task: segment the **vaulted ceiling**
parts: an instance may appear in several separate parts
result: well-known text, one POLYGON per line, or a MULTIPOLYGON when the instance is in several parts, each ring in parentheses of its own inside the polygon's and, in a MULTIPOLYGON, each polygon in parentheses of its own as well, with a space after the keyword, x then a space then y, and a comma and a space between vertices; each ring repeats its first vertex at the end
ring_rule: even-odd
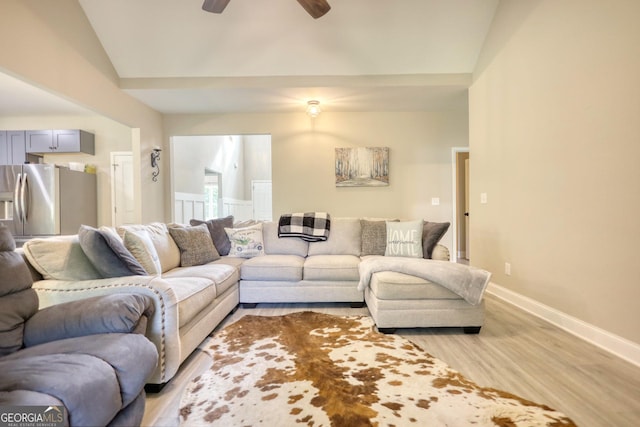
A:
POLYGON ((202 11, 202 0, 78 0, 120 78, 121 88, 158 111, 166 113, 278 112, 298 111, 308 99, 319 99, 324 111, 405 111, 466 108, 466 90, 499 0, 329 0, 332 9, 316 21, 294 0, 232 0, 221 15, 202 11))

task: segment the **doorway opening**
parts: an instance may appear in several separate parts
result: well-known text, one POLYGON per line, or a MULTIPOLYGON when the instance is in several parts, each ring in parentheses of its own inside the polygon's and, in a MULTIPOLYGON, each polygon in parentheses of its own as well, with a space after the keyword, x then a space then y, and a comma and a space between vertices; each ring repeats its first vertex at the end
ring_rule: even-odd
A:
POLYGON ((222 173, 211 170, 212 169, 205 168, 204 187, 204 212, 205 218, 214 219, 223 217, 222 200, 222 173))
POLYGON ((171 138, 171 173, 173 221, 179 223, 189 223, 191 219, 205 220, 233 216, 236 222, 250 220, 272 220, 271 197, 271 135, 203 135, 201 136, 175 136, 171 138), (255 183, 260 183, 269 190, 255 192, 256 187, 255 183))
POLYGON ((453 201, 454 213, 452 227, 453 241, 451 257, 453 262, 469 263, 470 256, 469 239, 470 234, 469 189, 469 173, 470 155, 468 147, 452 147, 453 201))

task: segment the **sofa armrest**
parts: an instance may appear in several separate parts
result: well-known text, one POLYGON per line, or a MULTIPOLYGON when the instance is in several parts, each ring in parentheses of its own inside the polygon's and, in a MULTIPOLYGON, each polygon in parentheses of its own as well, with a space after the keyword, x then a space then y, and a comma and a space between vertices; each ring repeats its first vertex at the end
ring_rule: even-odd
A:
POLYGON ((435 260, 446 261, 450 261, 450 253, 449 249, 445 246, 441 244, 437 244, 434 248, 432 254, 432 259, 435 260))
POLYGON ((178 305, 177 297, 170 283, 158 276, 127 276, 123 277, 78 281, 42 280, 34 282, 33 288, 38 294, 41 309, 45 307, 98 296, 117 294, 129 294, 142 295, 150 298, 153 305, 153 312, 148 319, 145 336, 156 346, 159 356, 158 367, 148 380, 150 383, 159 384, 166 382, 174 376, 180 364, 181 354, 179 330, 178 305))
POLYGON ((24 341, 26 347, 67 338, 106 333, 127 333, 146 332, 147 319, 152 315, 154 310, 151 298, 143 295, 129 294, 113 294, 64 303, 45 308, 35 313, 25 324, 24 341))

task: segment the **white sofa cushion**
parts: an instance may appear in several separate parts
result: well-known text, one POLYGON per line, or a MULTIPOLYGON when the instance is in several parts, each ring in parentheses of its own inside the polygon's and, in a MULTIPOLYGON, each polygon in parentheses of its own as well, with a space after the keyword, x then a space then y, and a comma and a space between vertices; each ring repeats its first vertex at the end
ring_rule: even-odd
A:
POLYGON ((274 222, 265 222, 263 225, 264 250, 267 255, 275 254, 280 255, 295 255, 303 257, 307 256, 308 252, 309 243, 297 237, 278 237, 278 223, 274 222))
POLYGON ((208 279, 215 283, 215 287, 217 288, 217 294, 222 294, 239 280, 239 274, 238 269, 230 265, 218 263, 209 263, 203 265, 187 267, 178 267, 163 274, 164 279, 165 278, 195 277, 208 279))
POLYGON ((257 257, 246 260, 240 267, 241 275, 241 280, 249 280, 272 281, 276 280, 289 281, 297 281, 302 280, 303 275, 302 271, 305 260, 304 258, 296 255, 267 255, 265 256, 257 257))
POLYGON ((244 263, 247 259, 242 258, 226 256, 222 256, 221 258, 213 262, 213 264, 219 264, 228 265, 237 268, 238 270, 240 269, 240 265, 244 263))
POLYGON ((217 289, 210 279, 195 277, 180 277, 168 278, 162 277, 168 283, 175 294, 178 302, 178 326, 181 327, 191 321, 195 316, 212 303, 217 294, 217 289))
POLYGON ((82 249, 77 235, 33 239, 26 242, 23 247, 23 251, 30 264, 46 279, 66 280, 71 281, 80 280, 90 280, 102 278, 100 273, 96 270, 91 262, 82 249))
POLYGON ((320 242, 311 242, 309 245, 308 256, 318 255, 349 255, 360 256, 361 248, 361 227, 359 218, 337 218, 331 220, 330 231, 329 237, 326 241, 320 242))
POLYGON ((303 277, 306 280, 341 281, 346 280, 359 281, 359 272, 358 268, 360 261, 359 257, 352 255, 317 255, 306 258, 304 265, 303 277))
POLYGON ((369 286, 372 292, 378 299, 385 300, 422 300, 445 299, 462 299, 460 296, 442 286, 414 276, 396 272, 385 271, 374 273, 369 286))

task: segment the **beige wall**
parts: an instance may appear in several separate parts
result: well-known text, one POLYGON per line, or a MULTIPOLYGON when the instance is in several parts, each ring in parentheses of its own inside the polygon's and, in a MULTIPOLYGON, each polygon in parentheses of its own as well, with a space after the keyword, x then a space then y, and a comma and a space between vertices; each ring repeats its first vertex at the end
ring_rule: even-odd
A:
POLYGON ((471 263, 494 272, 493 282, 636 343, 640 343, 639 312, 640 289, 637 271, 637 250, 640 237, 640 169, 637 162, 640 157, 640 24, 640 3, 636 0, 579 0, 511 1, 502 1, 478 64, 470 94, 471 201, 471 263), (511 262, 512 276, 504 275, 504 262, 511 262), (487 192, 488 204, 480 204, 480 195, 487 192))
MULTIPOLYGON (((305 211, 327 211, 334 216, 353 216, 423 218, 433 221, 452 221, 452 146, 467 146, 468 136, 468 117, 466 112, 379 113, 339 113, 323 112, 317 119, 310 119, 305 113, 273 114, 183 115, 165 116, 165 135, 246 134, 270 134, 272 139, 273 214, 276 219, 282 213, 305 211), (390 146, 390 185, 386 187, 364 187, 336 188, 334 165, 335 147, 364 147, 369 146, 390 146), (431 197, 440 197, 440 206, 431 206, 431 197)), ((450 230, 442 241, 450 248, 452 243, 450 230)))
POLYGON ((2 0, 0 14, 0 70, 71 101, 91 111, 129 127, 139 129, 139 142, 134 138, 130 138, 134 155, 136 177, 135 195, 141 221, 163 220, 164 207, 164 175, 160 175, 159 183, 152 182, 149 156, 152 148, 163 144, 162 125, 162 116, 120 90, 118 86, 118 77, 94 32, 76 0, 43 1, 39 0, 2 0))

